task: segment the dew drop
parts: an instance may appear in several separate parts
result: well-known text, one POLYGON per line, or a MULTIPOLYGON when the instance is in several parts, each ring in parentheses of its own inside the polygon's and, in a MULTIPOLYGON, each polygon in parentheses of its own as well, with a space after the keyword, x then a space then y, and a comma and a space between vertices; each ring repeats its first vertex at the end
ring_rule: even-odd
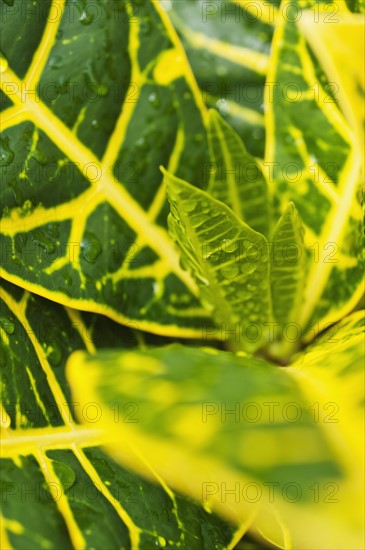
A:
POLYGON ((218 76, 222 77, 226 76, 228 71, 226 66, 222 65, 218 65, 216 69, 216 72, 218 76))
POLYGON ((194 211, 196 207, 196 203, 192 201, 191 202, 187 201, 189 202, 184 203, 184 210, 187 212, 192 212, 194 211))
POLYGON ((57 367, 60 363, 62 359, 62 352, 59 346, 55 344, 51 345, 53 346, 48 347, 47 352, 47 358, 49 362, 53 367, 57 367))
POLYGON ((231 279, 235 277, 239 274, 239 267, 236 265, 231 265, 221 269, 220 272, 221 276, 227 279, 231 279))
POLYGON ((91 24, 94 18, 94 17, 88 14, 87 13, 85 10, 83 10, 79 18, 79 22, 84 25, 86 26, 91 24))
POLYGON ((230 108, 228 102, 224 99, 219 99, 216 103, 216 107, 218 108, 219 112, 223 117, 228 115, 230 111, 230 108))
POLYGON ((13 161, 14 157, 14 153, 11 149, 9 145, 9 139, 10 138, 6 137, 4 138, 0 138, 0 166, 5 166, 3 167, 10 165, 13 161))
POLYGON ((253 313, 251 314, 250 314, 248 318, 249 318, 249 321, 254 322, 258 320, 259 318, 259 316, 257 314, 253 313))
POLYGON ((89 263, 95 263, 102 251, 102 246, 100 242, 94 234, 88 231, 86 231, 80 244, 81 251, 83 259, 89 263))
POLYGON ((143 147, 145 144, 145 139, 144 137, 140 137, 136 142, 136 146, 139 148, 143 148, 143 147))
POLYGON ((252 292, 256 290, 257 286, 258 285, 251 283, 253 282, 251 282, 247 284, 246 287, 249 292, 252 292))
POLYGON ((260 254, 259 247, 254 245, 251 245, 247 247, 246 258, 251 259, 256 259, 258 258, 260 254))
POLYGON ((256 268, 254 264, 249 262, 244 262, 240 267, 240 272, 245 275, 249 275, 253 273, 254 272, 256 268))
POLYGON ((52 460, 52 466, 63 487, 67 490, 75 483, 76 479, 76 475, 74 470, 68 465, 60 461, 52 460))
POLYGON ((94 119, 93 121, 92 119, 91 126, 94 130, 100 129, 99 128, 99 124, 98 120, 94 119))
POLYGON ((62 66, 62 57, 59 55, 54 55, 50 57, 49 61, 49 65, 50 69, 60 69, 62 66))
POLYGON ((160 102, 155 92, 152 92, 148 97, 149 102, 156 108, 158 108, 160 104, 160 102))

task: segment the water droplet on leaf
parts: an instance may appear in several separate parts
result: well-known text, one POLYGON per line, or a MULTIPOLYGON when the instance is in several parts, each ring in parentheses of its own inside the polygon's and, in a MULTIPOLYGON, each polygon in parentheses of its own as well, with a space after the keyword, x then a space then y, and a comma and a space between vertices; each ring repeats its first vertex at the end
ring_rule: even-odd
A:
POLYGON ((60 363, 62 359, 62 352, 59 346, 55 344, 54 344, 47 349, 47 358, 50 364, 54 367, 58 366, 60 363))
POLYGON ((194 211, 196 207, 196 203, 192 201, 190 202, 185 202, 184 205, 184 210, 187 212, 192 212, 194 211))
POLYGON ((52 69, 60 69, 62 66, 62 57, 59 55, 54 55, 50 57, 49 62, 49 67, 52 69))
POLYGON ((86 231, 81 242, 80 246, 81 250, 82 258, 89 263, 95 263, 102 251, 102 246, 100 242, 96 236, 92 232, 86 231))
POLYGON ((56 474, 65 490, 68 490, 74 484, 76 480, 76 476, 75 472, 71 467, 64 463, 56 460, 52 460, 52 466, 56 474))
POLYGON ((94 16, 93 15, 89 15, 85 10, 83 10, 79 18, 79 22, 84 25, 90 25, 92 22, 94 18, 94 16))
POLYGON ((231 265, 221 269, 220 272, 222 276, 223 277, 227 279, 231 279, 235 277, 239 274, 239 267, 236 265, 231 265))
POLYGON ((249 262, 244 262, 240 267, 240 272, 245 275, 249 275, 253 273, 254 272, 256 268, 254 264, 249 262))
POLYGON ((160 103, 160 102, 155 92, 152 92, 148 97, 149 102, 156 108, 159 107, 160 103))
POLYGON ((216 103, 216 105, 220 114, 224 117, 228 115, 230 111, 230 108, 228 102, 224 99, 219 99, 216 103))
POLYGON ((222 65, 218 65, 216 69, 216 71, 217 75, 222 77, 227 75, 227 73, 228 71, 226 66, 222 65))

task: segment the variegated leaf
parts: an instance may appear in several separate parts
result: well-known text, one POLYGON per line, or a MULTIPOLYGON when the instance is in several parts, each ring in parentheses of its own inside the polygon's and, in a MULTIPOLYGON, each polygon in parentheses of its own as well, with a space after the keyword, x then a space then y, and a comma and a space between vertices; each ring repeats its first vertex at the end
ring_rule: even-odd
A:
POLYGON ((299 215, 293 203, 290 203, 279 220, 274 230, 272 238, 271 263, 270 275, 274 317, 283 325, 296 321, 298 312, 301 306, 302 297, 305 285, 306 267, 306 252, 304 248, 303 234, 304 232, 299 215))
MULTIPOLYGON (((266 96, 267 134, 265 164, 279 212, 283 212, 289 202, 293 200, 305 225, 305 243, 311 254, 303 301, 298 320, 303 330, 310 331, 318 322, 321 330, 326 324, 336 322, 353 309, 363 293, 363 278, 364 268, 362 226, 362 192, 360 184, 361 157, 355 137, 351 127, 337 105, 336 82, 329 83, 307 46, 304 36, 294 22, 298 13, 296 0, 286 0, 286 18, 281 8, 273 42, 273 50, 268 79, 273 85, 266 96)), ((305 7, 314 3, 306 1, 298 4, 305 7)), ((311 10, 311 17, 318 15, 318 10, 311 10)))
MULTIPOLYGON (((359 147, 364 148, 364 132, 365 110, 364 100, 365 90, 365 77, 363 69, 363 53, 365 49, 364 16, 360 14, 349 14, 342 8, 341 12, 336 15, 335 25, 328 25, 328 13, 322 8, 317 17, 316 26, 316 32, 313 32, 312 18, 310 13, 306 12, 301 22, 300 27, 320 60, 329 80, 337 85, 337 93, 341 108, 357 134, 359 139, 359 147)), ((363 11, 365 11, 365 3, 363 3, 363 11)))
POLYGON ((268 237, 270 221, 270 206, 267 182, 258 163, 253 156, 248 153, 238 135, 215 110, 210 110, 209 117, 208 135, 212 164, 208 192, 213 196, 231 208, 234 213, 256 231, 268 237))
POLYGON ((266 238, 242 221, 223 203, 210 196, 207 192, 198 189, 166 172, 165 174, 168 196, 171 208, 169 219, 169 230, 181 251, 182 265, 189 271, 200 286, 202 301, 210 311, 213 318, 219 326, 221 333, 233 335, 231 339, 232 343, 237 342, 241 349, 253 351, 263 344, 266 323, 271 320, 271 300, 269 284, 269 263, 268 244, 266 238), (248 331, 247 338, 237 338, 237 334, 248 331))
POLYGON ((271 0, 267 2, 248 2, 244 0, 232 0, 212 2, 202 2, 195 0, 189 2, 161 0, 161 4, 165 8, 180 36, 200 88, 203 99, 208 106, 216 108, 227 120, 239 134, 251 154, 262 157, 264 152, 264 143, 265 137, 263 111, 263 102, 265 81, 269 60, 270 47, 279 0, 271 0))
POLYGON ((179 266, 178 257, 166 230, 167 203, 158 166, 162 164, 193 183, 201 183, 201 163, 208 158, 204 121, 206 113, 183 50, 168 18, 156 1, 131 2, 127 0, 98 2, 65 0, 1 3, 2 40, 1 45, 2 130, 1 147, 2 195, 1 226, 2 276, 12 282, 67 306, 102 313, 122 323, 135 321, 151 332, 179 337, 199 336, 202 322, 207 318, 196 297, 197 289, 190 277, 179 266))
MULTIPOLYGON (((102 549, 145 550, 151 548, 177 548, 191 550, 232 548, 243 533, 173 491, 157 476, 150 482, 121 466, 101 447, 107 437, 98 429, 97 418, 102 412, 98 403, 89 403, 80 411, 83 417, 95 422, 91 428, 80 425, 74 416, 80 404, 71 399, 68 383, 65 378, 65 361, 74 349, 87 349, 92 353, 103 345, 124 348, 136 345, 143 332, 136 338, 134 329, 120 326, 101 316, 80 313, 32 295, 6 282, 1 289, 1 315, 0 324, 1 348, 1 534, 1 549, 102 549)), ((116 422, 129 423, 139 418, 136 401, 113 407, 116 422)))
POLYGON ((239 356, 210 349, 194 350, 176 345, 142 352, 122 352, 111 351, 93 355, 78 352, 71 357, 67 370, 74 398, 83 403, 94 401, 103 405, 103 415, 97 426, 122 441, 128 441, 128 450, 121 444, 107 447, 116 459, 148 476, 150 466, 172 485, 237 523, 251 521, 250 529, 283 548, 313 548, 327 550, 363 549, 363 542, 364 376, 362 360, 364 312, 358 312, 339 327, 339 341, 328 338, 319 341, 290 367, 281 368, 243 354, 239 356), (139 405, 139 422, 133 425, 116 424, 109 409, 111 403, 123 403, 134 399, 139 405), (148 464, 142 461, 140 453, 148 457, 148 464))

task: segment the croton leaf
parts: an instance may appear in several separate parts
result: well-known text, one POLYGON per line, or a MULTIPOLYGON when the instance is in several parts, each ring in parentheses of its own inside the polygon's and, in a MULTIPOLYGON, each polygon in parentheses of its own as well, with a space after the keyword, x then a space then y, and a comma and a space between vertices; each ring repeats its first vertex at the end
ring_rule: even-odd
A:
POLYGON ((263 110, 263 102, 265 82, 269 60, 269 53, 279 1, 258 2, 248 2, 244 0, 228 0, 224 2, 203 2, 196 0, 171 2, 162 0, 161 3, 165 8, 179 34, 198 83, 204 100, 207 106, 216 108, 236 130, 244 141, 250 153, 263 158, 265 136, 263 110))
POLYGON ((182 265, 191 272, 201 289, 201 300, 211 311, 212 317, 225 333, 234 333, 238 325, 242 331, 246 325, 253 324, 254 336, 250 335, 240 340, 241 348, 252 351, 263 345, 258 334, 258 325, 260 325, 260 334, 263 335, 264 324, 271 319, 271 300, 269 284, 269 252, 266 238, 237 217, 235 213, 223 203, 212 197, 207 193, 170 174, 165 172, 168 196, 171 208, 169 219, 170 233, 181 249, 182 265))
POLYGON ((269 232, 270 217, 269 212, 269 197, 267 183, 260 166, 253 156, 248 153, 238 135, 215 110, 210 110, 209 115, 208 137, 212 162, 211 169, 211 175, 207 192, 231 208, 233 212, 255 230, 267 236, 269 232))
POLYGON ((296 322, 298 312, 300 308, 305 283, 306 269, 306 253, 304 248, 303 233, 304 232, 300 218, 294 204, 290 202, 287 208, 279 220, 274 230, 272 238, 271 260, 271 269, 270 273, 272 297, 274 316, 283 326, 291 322, 296 322))
MULTIPOLYGON (((80 404, 70 398, 69 386, 65 378, 65 363, 72 350, 81 349, 95 352, 95 331, 100 341, 113 346, 110 335, 114 334, 114 345, 122 349, 135 344, 133 330, 113 323, 109 319, 86 314, 82 317, 80 313, 31 294, 6 282, 1 289, 1 409, 1 548, 5 549, 100 548, 131 550, 157 548, 178 548, 191 550, 232 548, 243 532, 189 500, 170 490, 167 484, 157 477, 149 481, 121 466, 102 447, 106 436, 97 428, 97 418, 102 409, 95 401, 82 408, 81 415, 96 422, 91 430, 75 421, 75 412, 80 404)), ((120 408, 115 402, 114 413, 116 422, 135 422, 138 410, 137 402, 128 401, 120 408)))
MULTIPOLYGON (((342 11, 336 15, 336 25, 328 25, 328 13, 322 9, 318 14, 318 21, 316 21, 316 32, 313 32, 310 14, 306 12, 300 23, 300 27, 320 60, 323 67, 330 79, 337 84, 338 98, 343 111, 359 136, 359 145, 363 150, 364 144, 364 132, 365 108, 364 104, 365 84, 365 76, 362 67, 362 53, 365 49, 364 16, 359 14, 349 14, 342 5, 342 11)), ((365 2, 362 9, 365 10, 365 2)))
POLYGON ((290 367, 278 367, 243 354, 235 355, 210 349, 193 349, 176 345, 142 351, 107 351, 94 355, 78 352, 72 355, 66 369, 74 398, 81 403, 97 402, 104 410, 96 428, 114 434, 123 444, 107 446, 108 451, 123 464, 137 468, 143 475, 151 476, 151 468, 171 485, 239 524, 251 518, 250 528, 283 548, 359 549, 363 547, 363 525, 362 485, 364 378, 362 356, 364 323, 363 312, 357 312, 338 328, 340 339, 333 338, 333 333, 325 335, 290 367), (110 405, 116 403, 122 404, 135 400, 139 404, 138 421, 134 424, 114 423, 110 405))
POLYGON ((204 123, 206 112, 179 40, 166 15, 157 2, 148 0, 130 3, 126 0, 98 2, 72 0, 23 2, 16 0, 12 6, 1 2, 1 70, 2 108, 1 166, 2 170, 1 223, 2 276, 8 280, 38 294, 68 306, 103 313, 120 322, 136 321, 151 332, 181 336, 199 336, 202 320, 207 316, 195 296, 197 289, 189 275, 180 268, 178 256, 166 230, 167 204, 158 166, 162 164, 193 183, 201 184, 201 163, 209 158, 204 123))
MULTIPOLYGON (((268 79, 273 84, 266 94, 266 127, 267 133, 265 163, 272 190, 275 196, 278 213, 283 212, 289 202, 294 200, 305 226, 305 243, 311 254, 302 306, 297 320, 303 329, 311 329, 317 322, 322 327, 329 323, 334 323, 352 310, 362 296, 364 267, 362 225, 361 157, 357 141, 350 124, 338 108, 336 94, 337 82, 328 82, 309 49, 303 35, 295 23, 298 3, 291 0, 286 0, 277 19, 268 79)), ((319 14, 317 10, 310 13, 312 18, 319 14)), ((313 5, 312 1, 303 4, 313 5)))

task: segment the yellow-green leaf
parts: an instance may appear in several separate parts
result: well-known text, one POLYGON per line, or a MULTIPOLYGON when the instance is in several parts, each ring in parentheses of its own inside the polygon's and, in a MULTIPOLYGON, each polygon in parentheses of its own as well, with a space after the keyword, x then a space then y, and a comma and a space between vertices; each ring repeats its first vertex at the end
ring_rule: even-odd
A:
POLYGON ((181 250, 182 264, 189 271, 200 286, 201 292, 201 299, 205 306, 211 310, 211 315, 218 325, 222 338, 226 340, 226 334, 230 334, 232 342, 238 343, 239 347, 248 350, 254 350, 262 345, 262 338, 265 331, 265 324, 271 317, 271 301, 269 283, 269 263, 268 244, 265 237, 252 229, 235 215, 230 208, 204 191, 198 189, 166 172, 165 174, 168 196, 171 208, 169 219, 169 228, 172 236, 181 250))
POLYGON ((338 342, 319 342, 289 367, 283 368, 247 356, 207 349, 193 349, 176 345, 139 352, 106 351, 94 356, 79 352, 70 357, 67 370, 74 398, 82 403, 94 401, 101 404, 104 412, 97 427, 118 439, 120 443, 107 447, 116 459, 150 477, 151 468, 170 484, 239 524, 251 520, 250 530, 261 534, 282 548, 313 548, 327 550, 361 549, 363 545, 363 516, 364 376, 362 360, 363 342, 363 312, 358 312, 347 322, 348 338, 344 338, 346 326, 339 327, 343 335, 338 342), (109 408, 111 403, 124 403, 132 400, 139 404, 138 422, 131 424, 115 423, 109 408), (148 457, 148 463, 140 459, 141 455, 148 457))
MULTIPOLYGON (((82 405, 71 398, 65 375, 65 363, 71 352, 80 348, 92 352, 106 345, 125 349, 151 337, 140 332, 136 341, 134 329, 120 326, 104 317, 80 313, 28 293, 6 282, 1 287, 1 316, 0 320, 1 356, 0 374, 1 400, 0 410, 1 430, 1 518, 1 548, 26 550, 73 549, 78 550, 95 548, 132 550, 170 547, 185 550, 225 550, 238 540, 243 532, 173 491, 157 476, 148 482, 130 469, 121 466, 101 447, 108 437, 99 430, 97 419, 103 411, 98 403, 89 403, 80 410, 81 416, 93 425, 86 428, 76 420, 75 412, 82 405)), ((136 402, 111 405, 116 422, 132 422, 137 412, 136 402)))
POLYGON ((209 319, 196 298, 197 288, 189 276, 179 266, 178 257, 166 230, 167 204, 159 164, 194 183, 200 183, 201 163, 209 159, 204 122, 206 114, 199 92, 174 29, 157 1, 134 2, 107 0, 96 5, 86 2, 36 0, 29 9, 19 12, 19 1, 12 7, 1 2, 1 85, 4 110, 2 114, 1 161, 2 176, 1 223, 2 277, 40 295, 71 307, 104 314, 124 324, 134 320, 153 333, 187 337, 200 335, 202 321, 209 319))
POLYGON ((263 157, 265 135, 263 111, 263 101, 266 75, 269 62, 269 54, 278 2, 272 1, 256 3, 243 0, 228 0, 224 2, 201 2, 197 0, 165 2, 160 2, 165 8, 181 39, 201 91, 202 97, 207 106, 215 108, 239 134, 251 154, 263 157))
POLYGON ((274 230, 272 238, 271 261, 271 285, 273 308, 274 315, 281 325, 296 321, 301 304, 305 284, 306 268, 306 252, 304 248, 303 234, 304 232, 298 212, 293 203, 290 203, 278 222, 274 230))
MULTIPOLYGON (((298 322, 310 338, 310 331, 318 322, 321 330, 328 323, 334 323, 353 310, 363 292, 363 278, 364 268, 362 226, 363 222, 361 176, 361 156, 353 130, 337 105, 338 83, 328 81, 318 63, 308 48, 304 36, 295 23, 298 5, 295 1, 286 0, 282 7, 276 26, 268 78, 272 84, 266 95, 267 136, 265 162, 278 213, 282 213, 290 201, 294 202, 304 223, 305 229, 305 244, 311 255, 302 306, 299 313, 298 322)), ((314 17, 319 13, 313 10, 309 13, 314 17)), ((313 2, 303 2, 305 7, 313 2)), ((348 69, 344 64, 343 71, 348 69)))
POLYGON ((231 208, 235 214, 254 230, 267 236, 269 232, 269 199, 267 183, 259 165, 253 156, 248 153, 238 134, 234 131, 216 111, 210 109, 209 118, 208 135, 212 162, 211 169, 211 175, 207 192, 231 208))
POLYGON ((363 151, 364 145, 364 131, 365 109, 364 103, 365 85, 365 75, 363 69, 363 54, 365 50, 364 15, 347 13, 342 7, 342 12, 336 15, 335 25, 328 24, 328 12, 321 10, 318 14, 316 25, 311 24, 312 20, 311 14, 307 12, 303 14, 300 26, 305 35, 321 62, 330 81, 336 84, 337 90, 337 95, 343 111, 357 135, 359 140, 359 146, 363 151))

